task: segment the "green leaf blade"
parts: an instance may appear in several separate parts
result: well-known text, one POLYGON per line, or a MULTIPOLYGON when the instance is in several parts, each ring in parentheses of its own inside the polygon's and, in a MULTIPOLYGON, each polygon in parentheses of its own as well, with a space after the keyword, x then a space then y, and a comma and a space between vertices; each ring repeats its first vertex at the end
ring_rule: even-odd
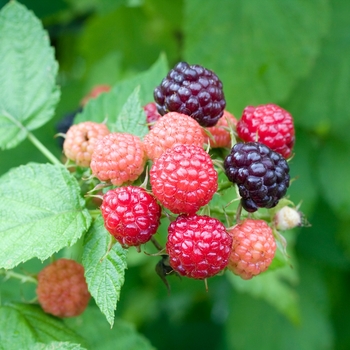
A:
POLYGON ((308 74, 320 49, 323 38, 329 29, 330 19, 330 9, 327 1, 321 0, 310 2, 300 1, 282 1, 274 0, 264 3, 258 0, 248 1, 240 0, 236 1, 226 0, 221 1, 219 7, 216 1, 189 0, 185 2, 185 33, 184 58, 192 64, 201 64, 214 71, 223 82, 226 99, 228 103, 228 110, 238 114, 248 105, 283 101, 288 97, 298 80, 308 74))
POLYGON ((0 238, 1 242, 0 259, 0 267, 7 269, 12 268, 23 262, 35 257, 44 260, 64 247, 73 245, 89 227, 91 222, 91 216, 85 208, 85 203, 80 194, 80 189, 74 177, 62 166, 56 166, 48 164, 33 164, 21 166, 10 171, 0 178, 0 195, 3 199, 0 203, 0 210, 2 214, 0 221, 0 238))
MULTIPOLYGON (((95 99, 89 101, 82 112, 76 116, 75 121, 76 124, 84 121, 92 121, 100 123, 105 122, 111 130, 115 130, 115 124, 120 122, 119 118, 123 116, 122 111, 128 99, 139 85, 139 100, 138 104, 142 106, 149 102, 153 101, 153 91, 167 73, 168 67, 166 59, 164 55, 161 55, 157 61, 146 71, 139 74, 129 79, 119 82, 113 86, 110 92, 102 94, 95 99)), ((142 119, 140 113, 138 116, 140 125, 144 125, 142 133, 145 133, 146 121, 146 117, 143 112, 142 119)))
POLYGON ((50 45, 49 38, 40 21, 22 5, 12 0, 0 11, 0 57, 2 57, 0 65, 0 148, 6 149, 16 147, 26 136, 26 130, 34 130, 46 123, 54 115, 54 109, 60 97, 60 91, 55 82, 58 69, 58 65, 54 57, 54 50, 50 45))
POLYGON ((32 347, 36 350, 36 343, 46 343, 56 341, 70 341, 78 344, 83 342, 83 339, 73 331, 66 326, 62 321, 43 312, 43 311, 38 305, 12 304, 0 306, 0 339, 2 348, 8 350, 27 349, 32 347))
POLYGON ((117 241, 108 252, 112 237, 104 227, 102 216, 100 216, 94 223, 86 235, 85 240, 82 262, 85 269, 85 275, 89 290, 101 311, 106 317, 111 326, 113 326, 114 320, 114 313, 120 296, 120 292, 124 282, 124 274, 127 267, 126 258, 126 252, 117 241))
POLYGON ((297 294, 295 290, 284 281, 287 280, 295 280, 296 276, 293 276, 293 272, 289 266, 271 271, 266 272, 249 280, 244 280, 230 272, 227 273, 227 277, 231 283, 238 291, 247 293, 251 295, 265 300, 288 318, 292 323, 297 324, 300 322, 300 313, 297 294))
POLYGON ((140 100, 139 96, 140 86, 137 86, 128 98, 123 107, 118 117, 113 130, 111 131, 129 133, 142 138, 149 132, 146 122, 145 114, 141 106, 140 100))

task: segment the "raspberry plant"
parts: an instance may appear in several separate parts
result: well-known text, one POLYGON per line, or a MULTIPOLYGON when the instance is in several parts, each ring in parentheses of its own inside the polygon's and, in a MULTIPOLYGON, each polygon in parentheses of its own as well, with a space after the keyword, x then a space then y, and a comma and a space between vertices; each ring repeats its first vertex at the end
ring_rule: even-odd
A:
MULTIPOLYGON (((85 346, 83 340, 52 314, 61 318, 77 316, 84 312, 91 294, 90 305, 97 307, 112 328, 115 321, 115 313, 127 273, 128 257, 133 249, 148 259, 157 259, 156 271, 169 290, 172 285, 180 283, 180 279, 171 279, 172 275, 205 281, 205 288, 210 293, 211 278, 228 278, 234 285, 239 278, 248 279, 291 264, 286 239, 281 231, 290 228, 287 207, 299 213, 295 204, 285 197, 290 182, 288 161, 294 144, 293 118, 288 114, 288 130, 281 135, 289 138, 281 152, 287 160, 263 143, 266 139, 277 145, 281 138, 274 139, 281 118, 264 118, 269 128, 255 129, 248 125, 248 140, 241 132, 247 113, 246 108, 240 121, 225 109, 224 87, 215 73, 201 66, 180 62, 170 72, 164 54, 146 71, 134 78, 118 82, 112 87, 99 85, 81 100, 81 108, 74 117, 74 125, 67 129, 63 146, 63 157, 59 160, 32 132, 51 120, 60 97, 60 89, 56 82, 58 67, 46 33, 35 16, 19 3, 12 1, 1 10, 0 27, 6 35, 0 42, 0 51, 5 58, 0 64, 1 76, 8 85, 1 94, 0 145, 2 149, 13 149, 27 138, 46 156, 48 163, 31 162, 12 169, 0 178, 1 211, 0 232, 0 270, 2 275, 37 284, 37 300, 1 305, 2 309, 18 320, 22 314, 29 317, 31 325, 24 327, 23 341, 34 347, 42 343, 54 345, 57 339, 65 346, 85 346), (46 263, 33 276, 18 273, 16 269, 33 258, 46 263), (69 268, 49 273, 49 279, 42 276, 62 262, 69 261, 80 268, 78 278, 69 268), (160 115, 149 116, 146 106, 153 106, 153 96, 160 115), (36 75, 27 75, 26 61, 20 60, 24 53, 36 75), (29 329, 33 324, 41 330, 35 338, 29 329), (61 295, 50 294, 45 287, 54 287, 61 295), (17 95, 20 100, 14 100, 11 95, 17 95), (21 36, 9 35, 18 31, 21 36)), ((293 218, 295 226, 303 223, 293 218)), ((283 310, 285 304, 281 303, 277 307, 283 310)))

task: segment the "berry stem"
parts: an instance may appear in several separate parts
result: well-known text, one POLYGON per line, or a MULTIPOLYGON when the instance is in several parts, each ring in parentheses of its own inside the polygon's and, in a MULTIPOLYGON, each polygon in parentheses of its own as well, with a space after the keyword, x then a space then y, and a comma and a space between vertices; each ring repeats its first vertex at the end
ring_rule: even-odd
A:
POLYGON ((5 279, 9 279, 12 278, 17 279, 21 281, 21 283, 25 283, 28 282, 37 284, 37 279, 33 277, 28 275, 24 275, 13 271, 13 270, 0 269, 0 275, 4 275, 5 279))
POLYGON ((224 190, 232 187, 233 186, 232 182, 228 181, 223 182, 219 183, 218 188, 218 192, 220 192, 224 190))
POLYGON ((53 164, 57 165, 61 165, 61 162, 44 146, 36 137, 33 133, 29 132, 28 132, 27 136, 30 141, 41 151, 43 155, 45 155, 48 160, 53 164))
POLYGON ((152 236, 151 239, 151 241, 158 251, 162 251, 163 249, 163 248, 156 239, 152 236))

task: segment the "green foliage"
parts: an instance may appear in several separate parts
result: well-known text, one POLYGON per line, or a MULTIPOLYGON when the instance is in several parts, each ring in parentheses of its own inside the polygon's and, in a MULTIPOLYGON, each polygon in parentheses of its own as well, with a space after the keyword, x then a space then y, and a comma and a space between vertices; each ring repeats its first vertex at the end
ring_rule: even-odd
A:
POLYGON ((9 269, 34 257, 44 260, 64 247, 73 245, 88 228, 91 222, 91 216, 84 207, 85 203, 80 194, 80 187, 75 179, 65 167, 59 165, 39 164, 32 163, 13 169, 0 178, 0 195, 2 199, 0 206, 1 215, 0 224, 1 229, 0 236, 2 248, 0 252, 0 267, 9 269))
POLYGON ((89 286, 89 291, 94 298, 101 311, 105 314, 108 321, 112 328, 114 321, 114 312, 116 308, 117 301, 119 300, 121 289, 124 283, 124 274, 127 266, 126 259, 127 251, 117 242, 112 242, 112 236, 105 230, 102 217, 100 216, 94 223, 86 235, 84 245, 84 250, 82 260, 85 271, 86 280, 89 286))
POLYGON ((63 322, 43 312, 40 307, 32 305, 20 304, 10 304, 0 306, 0 329, 1 349, 11 350, 20 349, 28 349, 33 346, 36 350, 36 343, 46 343, 54 341, 66 341, 80 344, 84 342, 83 338, 73 331, 65 326, 63 322))
MULTIPOLYGON (((0 349, 154 349, 151 343, 159 349, 200 348, 207 346, 215 350, 242 349, 345 349, 350 347, 348 299, 350 263, 349 215, 350 201, 348 180, 350 145, 347 134, 350 126, 349 102, 350 76, 349 0, 250 1, 236 0, 120 0, 76 0, 42 2, 27 0, 0 2, 0 173, 0 269, 0 278, 0 349), (56 158, 61 152, 54 137, 56 123, 66 113, 78 108, 80 99, 96 84, 111 84, 112 90, 89 102, 76 118, 75 123, 87 120, 106 122, 110 129, 135 133, 142 138, 147 131, 142 106, 153 100, 152 92, 173 64, 180 60, 201 64, 215 71, 223 81, 228 110, 238 117, 247 104, 277 103, 292 113, 296 126, 295 157, 289 162, 294 181, 287 193, 295 203, 302 202, 300 209, 311 223, 311 228, 299 228, 287 233, 287 253, 292 256, 293 268, 279 255, 273 263, 273 270, 246 282, 228 273, 209 280, 208 294, 200 281, 190 281, 169 276, 171 295, 153 270, 159 258, 124 250, 119 244, 112 244, 99 216, 90 211, 78 182, 56 158), (39 307, 28 302, 34 295, 34 288, 25 288, 42 266, 35 258, 43 260, 53 257, 81 255, 92 299, 88 309, 80 316, 63 322, 44 313, 39 307), (20 275, 22 279, 16 283, 6 278, 20 275), (42 157, 33 145, 45 153, 42 157), (47 159, 55 165, 44 164, 47 159), (147 334, 148 340, 138 332, 147 334)), ((231 190, 213 198, 211 210, 220 210, 236 194, 231 190)), ((165 242, 166 228, 162 226, 157 234, 160 242, 165 242)), ((227 216, 236 209, 236 202, 226 208, 227 216)), ((152 253, 153 246, 146 245, 143 252, 152 253)))
POLYGON ((60 91, 55 82, 58 66, 54 58, 54 51, 49 45, 49 38, 38 19, 23 6, 14 1, 5 6, 1 12, 0 23, 0 54, 2 61, 0 68, 1 93, 0 102, 0 148, 5 149, 14 147, 26 137, 29 130, 34 130, 46 123, 53 115, 55 107, 59 99, 60 91), (25 36, 26 40, 22 40, 25 36))

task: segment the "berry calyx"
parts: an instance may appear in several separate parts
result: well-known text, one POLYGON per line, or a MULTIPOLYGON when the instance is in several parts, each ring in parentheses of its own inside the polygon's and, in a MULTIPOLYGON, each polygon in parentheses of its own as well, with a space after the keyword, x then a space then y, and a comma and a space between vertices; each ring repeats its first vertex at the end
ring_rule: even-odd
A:
POLYGON ((95 147, 96 142, 102 138, 110 133, 110 132, 105 124, 87 121, 81 123, 70 126, 66 134, 65 139, 63 145, 63 150, 66 157, 71 160, 75 162, 78 166, 87 167, 90 165, 92 154, 95 147))
POLYGON ((161 208, 154 197, 143 188, 135 186, 127 186, 113 189, 108 191, 103 197, 103 201, 101 207, 102 215, 104 219, 104 224, 106 228, 120 243, 123 247, 138 246, 149 241, 156 232, 160 223, 161 208))
POLYGON ((271 229, 265 221, 261 220, 246 219, 229 230, 228 231, 233 240, 231 252, 228 265, 228 269, 243 279, 249 279, 267 270, 271 263, 275 254, 276 248, 276 243, 271 229))
POLYGON ((203 279, 211 277, 217 274, 227 266, 232 244, 232 238, 227 232, 225 227, 218 219, 207 216, 193 215, 181 215, 168 226, 168 239, 166 245, 166 249, 169 255, 169 261, 172 268, 181 275, 196 279, 203 279))
POLYGON ((241 198, 241 203, 244 209, 249 212, 253 212, 261 208, 271 208, 277 205, 280 199, 285 195, 288 188, 290 179, 288 162, 279 154, 273 151, 265 145, 257 142, 250 142, 246 143, 238 143, 233 146, 230 153, 224 160, 224 166, 226 175, 231 182, 237 184, 241 198))
POLYGON ((38 277, 37 294, 39 303, 45 312, 58 317, 72 317, 80 315, 86 308, 90 299, 90 296, 84 275, 84 269, 82 265, 73 260, 62 258, 48 265, 38 273, 38 277))
POLYGON ((95 146, 90 165, 93 175, 97 177, 100 181, 109 181, 114 185, 119 186, 126 183, 135 181, 141 174, 143 172, 146 161, 146 155, 144 149, 144 145, 138 137, 127 133, 111 133, 98 141, 95 146))
POLYGON ((266 104, 255 107, 249 106, 244 109, 243 114, 237 125, 237 132, 238 136, 242 141, 249 142, 253 142, 257 141, 264 144, 287 159, 291 156, 292 151, 295 141, 295 133, 293 119, 290 113, 275 104, 266 104))
POLYGON ((171 112, 166 114, 155 123, 149 133, 145 137, 143 141, 148 158, 154 161, 155 159, 159 158, 164 151, 171 148, 176 145, 181 144, 187 144, 201 146, 203 145, 204 139, 201 126, 193 119, 186 115, 175 112, 171 112))
POLYGON ((210 127, 201 129, 204 136, 204 143, 209 144, 211 148, 231 148, 231 139, 230 128, 235 127, 237 123, 236 118, 232 114, 225 110, 224 111, 223 116, 219 120, 215 126, 210 127))
POLYGON ((172 111, 188 115, 195 119, 201 126, 211 127, 215 125, 223 113, 226 103, 224 96, 222 83, 215 73, 199 65, 190 65, 185 62, 179 62, 174 68, 170 70, 159 86, 154 89, 154 98, 157 105, 158 112, 162 115, 172 111))
POLYGON ((216 191, 218 186, 217 182, 218 176, 210 157, 201 147, 192 145, 178 145, 164 152, 153 164, 150 171, 150 181, 152 188, 152 192, 162 205, 175 214, 193 214, 210 201, 216 191))

